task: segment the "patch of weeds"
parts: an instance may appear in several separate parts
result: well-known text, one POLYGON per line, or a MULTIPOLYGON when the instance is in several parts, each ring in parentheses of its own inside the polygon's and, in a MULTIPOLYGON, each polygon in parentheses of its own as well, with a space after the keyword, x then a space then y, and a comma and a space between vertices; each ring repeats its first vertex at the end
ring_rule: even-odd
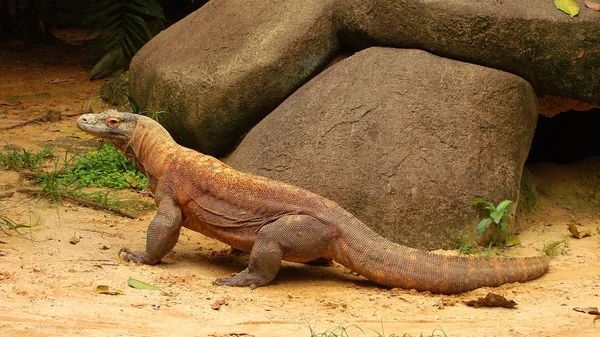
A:
POLYGON ((81 112, 93 113, 94 112, 93 107, 94 103, 97 105, 100 112, 103 111, 102 103, 102 99, 100 96, 96 96, 83 101, 82 102, 81 109, 80 107, 81 112), (87 102, 87 107, 86 105, 87 102))
POLYGON ((95 203, 98 208, 101 205, 105 205, 111 208, 116 208, 119 201, 116 197, 112 197, 110 191, 84 192, 80 190, 72 190, 67 193, 71 196, 79 198, 95 203))
POLYGON ((551 259, 555 258, 559 255, 565 255, 567 251, 568 245, 569 243, 567 239, 564 239, 564 240, 545 243, 543 249, 542 247, 542 252, 551 259))
POLYGON ((35 170, 39 170, 43 167, 45 160, 54 156, 54 149, 49 148, 45 148, 38 151, 22 149, 14 149, 7 152, 6 153, 0 152, 0 165, 3 169, 12 170, 22 170, 26 169, 35 170))
POLYGON ((5 216, 0 215, 0 232, 9 235, 13 232, 18 234, 23 237, 25 237, 24 234, 19 231, 20 228, 31 228, 37 226, 39 223, 39 219, 26 223, 17 223, 11 219, 5 216))
POLYGON ((353 325, 346 327, 341 326, 335 327, 328 329, 324 332, 317 333, 308 323, 307 326, 310 331, 310 337, 350 337, 350 330, 358 331, 364 336, 364 332, 359 326, 353 325))
POLYGON ((466 235, 458 236, 454 239, 456 240, 456 245, 457 249, 460 254, 467 254, 465 255, 473 254, 476 252, 473 245, 469 242, 469 238, 468 234, 464 234, 466 235))
MULTIPOLYGON (((310 337, 336 337, 367 336, 363 329, 356 325, 351 325, 346 327, 342 326, 333 327, 321 333, 317 332, 307 323, 306 325, 308 328, 310 333, 310 337)), ((423 337, 427 336, 436 337, 447 337, 447 335, 443 329, 439 328, 432 331, 431 335, 425 335, 422 333, 418 336, 423 337)), ((401 337, 393 333, 387 336, 384 331, 383 322, 381 325, 382 333, 374 330, 372 331, 379 337, 401 337)), ((406 333, 401 336, 404 337, 412 337, 412 335, 406 333)))
POLYGON ((483 257, 488 257, 496 255, 496 250, 491 243, 487 248, 483 248, 479 246, 475 243, 469 241, 469 237, 466 233, 465 235, 455 237, 457 250, 460 254, 469 255, 477 255, 483 257))
POLYGON ((159 110, 155 110, 148 108, 141 109, 135 100, 128 93, 124 91, 123 93, 127 97, 128 101, 133 113, 138 114, 144 115, 153 119, 157 122, 158 122, 162 119, 162 115, 167 113, 167 111, 159 110))
POLYGON ((130 187, 140 190, 147 188, 148 184, 146 177, 136 168, 136 166, 111 144, 105 142, 97 152, 86 154, 77 159, 73 167, 66 172, 60 175, 58 179, 60 183, 67 186, 74 185, 80 188, 95 186, 99 187, 116 188, 120 189, 130 187))
POLYGON ((477 198, 473 203, 474 206, 483 204, 489 212, 488 217, 484 218, 478 225, 478 229, 477 233, 480 237, 491 228, 491 232, 489 241, 492 246, 504 246, 505 241, 509 239, 510 235, 505 218, 510 216, 514 216, 514 214, 506 209, 514 201, 510 200, 505 200, 495 206, 491 203, 480 198, 477 198))

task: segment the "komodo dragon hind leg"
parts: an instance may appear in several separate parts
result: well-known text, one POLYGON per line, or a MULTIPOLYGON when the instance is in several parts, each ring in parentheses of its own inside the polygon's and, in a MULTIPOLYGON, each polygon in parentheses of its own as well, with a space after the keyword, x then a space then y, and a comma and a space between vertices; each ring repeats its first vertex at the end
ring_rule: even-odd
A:
POLYGON ((240 286, 249 286, 253 289, 269 284, 275 277, 279 270, 283 259, 300 262, 308 262, 328 255, 329 245, 335 234, 334 230, 313 217, 305 215, 289 215, 281 218, 274 222, 264 226, 259 231, 250 254, 249 264, 247 268, 234 276, 227 278, 220 278, 214 281, 213 285, 240 286))

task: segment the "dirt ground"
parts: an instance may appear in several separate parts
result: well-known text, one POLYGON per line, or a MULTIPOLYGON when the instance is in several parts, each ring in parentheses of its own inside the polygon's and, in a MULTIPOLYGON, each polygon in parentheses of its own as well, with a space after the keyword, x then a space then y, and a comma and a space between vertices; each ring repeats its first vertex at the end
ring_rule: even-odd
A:
MULTIPOLYGON (((529 226, 519 235, 522 245, 500 252, 512 256, 536 255, 549 242, 566 240, 557 257, 551 261, 549 272, 540 278, 523 284, 508 284, 494 289, 484 288, 453 296, 434 295, 399 289, 386 289, 347 272, 340 266, 309 266, 285 263, 273 284, 259 289, 218 287, 211 285, 211 280, 243 270, 248 256, 232 254, 227 246, 185 229, 174 251, 158 266, 141 266, 119 260, 117 252, 123 246, 139 249, 144 247, 146 226, 153 216, 153 211, 147 212, 137 221, 68 202, 59 205, 20 193, 0 200, 0 214, 21 223, 40 218, 40 225, 24 232, 28 238, 0 233, 0 293, 0 336, 250 336, 310 336, 309 326, 318 333, 337 326, 358 326, 370 337, 384 329, 385 335, 442 336, 480 336, 600 336, 600 320, 593 324, 594 316, 574 311, 574 307, 600 306, 600 235, 595 233, 600 224, 600 158, 588 158, 581 162, 566 166, 539 164, 530 167, 538 189, 539 202, 533 215, 524 220, 529 226), (463 301, 485 296, 490 290, 518 302, 516 309, 467 307, 463 301), (580 239, 570 237, 566 224, 574 218, 592 231, 593 236, 580 239), (161 291, 130 289, 126 283, 130 277, 160 286, 161 291), (98 284, 125 291, 126 295, 114 296, 95 293, 98 284), (68 242, 75 235, 82 241, 75 245, 68 242), (221 299, 223 304, 215 311, 211 306, 221 299)), ((15 43, 0 46, 0 128, 44 114, 50 109, 72 114, 90 106, 98 112, 97 95, 102 81, 90 82, 85 53, 75 47, 35 46, 28 52, 20 51, 15 43)), ((39 122, 8 130, 0 130, 0 142, 14 144, 30 149, 38 149, 53 140, 74 139, 77 135, 74 117, 65 117, 59 122, 39 122)), ((19 173, 0 170, 0 190, 18 185, 19 173)), ((363 336, 358 329, 350 328, 349 336, 363 336)), ((149 197, 130 193, 141 201, 152 201, 149 197)))

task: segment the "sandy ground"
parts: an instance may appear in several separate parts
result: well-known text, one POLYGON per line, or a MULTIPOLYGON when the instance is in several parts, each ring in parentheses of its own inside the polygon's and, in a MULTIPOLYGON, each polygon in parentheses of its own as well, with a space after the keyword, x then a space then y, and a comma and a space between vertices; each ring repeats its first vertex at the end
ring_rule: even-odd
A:
MULTIPOLYGON (((525 220, 529 226, 519 235, 522 245, 500 252, 512 256, 535 255, 548 242, 566 240, 567 245, 551 263, 549 272, 540 278, 524 284, 509 284, 493 289, 485 288, 454 296, 433 295, 400 289, 386 289, 347 272, 339 265, 324 267, 285 263, 273 284, 259 289, 214 287, 211 280, 243 270, 248 255, 236 255, 225 245, 184 229, 178 244, 159 266, 144 266, 123 262, 116 253, 123 246, 139 249, 144 248, 146 228, 154 213, 149 210, 137 221, 67 202, 59 205, 23 194, 0 200, 0 214, 21 223, 40 218, 40 225, 24 232, 26 236, 0 234, 0 334, 2 336, 310 336, 309 324, 317 333, 338 326, 359 326, 365 333, 350 327, 349 336, 375 336, 384 329, 385 335, 442 336, 442 330, 448 336, 600 336, 600 320, 593 324, 594 316, 573 311, 573 307, 600 306, 600 237, 595 230, 599 225, 600 187, 600 158, 588 158, 580 163, 564 166, 541 164, 530 167, 538 187, 540 199, 535 213, 525 220), (518 302, 516 309, 467 307, 462 301, 485 296, 490 290, 518 302), (582 239, 570 238, 566 225, 574 217, 595 234, 582 239), (156 291, 129 288, 126 281, 131 277, 162 287, 156 291), (125 291, 126 295, 114 296, 95 293, 98 284, 125 291), (216 311, 211 306, 220 299, 226 302, 216 311), (81 242, 75 245, 68 242, 72 236, 80 237, 81 242)), ((85 68, 85 54, 74 49, 68 53, 54 47, 35 46, 31 52, 22 52, 11 46, 3 46, 0 52, 0 127, 45 114, 48 109, 58 110, 67 115, 91 104, 98 111, 95 101, 101 82, 88 82, 89 68, 85 68)), ((40 122, 9 130, 0 130, 0 141, 36 149, 52 140, 76 136, 75 117, 68 117, 59 122, 40 122)), ((18 184, 19 173, 0 170, 0 190, 18 184)), ((149 197, 130 193, 140 201, 152 201, 149 197)))

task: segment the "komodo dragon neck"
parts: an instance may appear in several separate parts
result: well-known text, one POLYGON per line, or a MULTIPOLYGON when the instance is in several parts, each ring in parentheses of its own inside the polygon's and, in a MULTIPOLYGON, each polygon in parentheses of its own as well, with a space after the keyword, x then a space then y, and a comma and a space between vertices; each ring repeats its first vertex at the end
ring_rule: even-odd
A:
POLYGON ((156 127, 157 124, 153 122, 150 118, 140 116, 130 141, 126 144, 124 152, 127 157, 134 161, 139 170, 148 177, 150 190, 154 191, 156 182, 167 172, 169 167, 166 163, 174 153, 172 149, 179 146, 165 129, 161 127, 156 127))

